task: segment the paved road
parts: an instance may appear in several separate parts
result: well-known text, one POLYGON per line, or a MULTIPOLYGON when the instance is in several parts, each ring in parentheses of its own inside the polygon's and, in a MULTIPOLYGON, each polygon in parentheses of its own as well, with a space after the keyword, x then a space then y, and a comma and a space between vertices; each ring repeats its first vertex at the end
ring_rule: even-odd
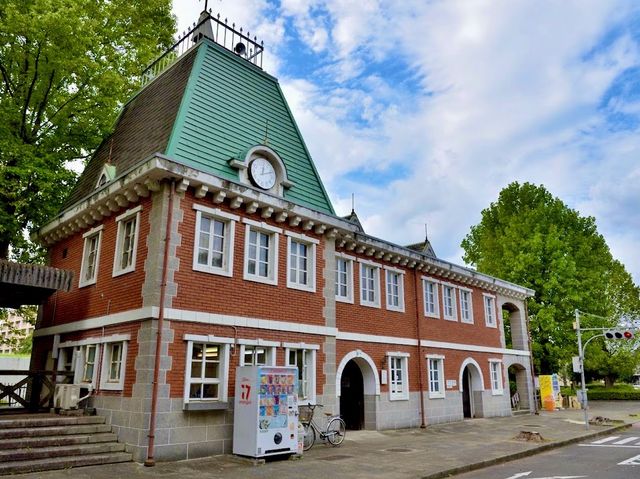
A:
POLYGON ((640 478, 640 424, 636 424, 633 428, 610 435, 601 437, 509 463, 461 475, 454 476, 457 479, 571 479, 575 478, 596 479, 621 479, 640 478))

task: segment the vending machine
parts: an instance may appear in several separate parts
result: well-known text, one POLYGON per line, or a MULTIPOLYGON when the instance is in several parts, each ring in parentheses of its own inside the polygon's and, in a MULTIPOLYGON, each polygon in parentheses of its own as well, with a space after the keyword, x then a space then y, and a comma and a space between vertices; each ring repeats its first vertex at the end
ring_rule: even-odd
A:
POLYGON ((298 424, 297 381, 298 375, 296 367, 245 366, 236 369, 233 450, 234 454, 256 458, 284 454, 296 453, 298 448, 298 424))

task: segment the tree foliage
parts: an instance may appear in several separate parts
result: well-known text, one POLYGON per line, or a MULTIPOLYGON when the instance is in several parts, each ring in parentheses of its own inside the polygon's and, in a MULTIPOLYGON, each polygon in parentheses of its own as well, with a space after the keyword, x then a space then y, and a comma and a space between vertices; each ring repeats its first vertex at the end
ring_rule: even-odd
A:
POLYGON ((3 0, 0 4, 0 148, 0 258, 7 258, 10 250, 14 258, 32 257, 35 252, 24 231, 34 231, 58 211, 75 180, 75 175, 68 167, 71 161, 85 158, 94 150, 111 127, 122 104, 136 90, 142 69, 171 44, 175 26, 170 0, 3 0))
POLYGON ((621 263, 613 259, 604 238, 598 233, 594 218, 581 216, 577 211, 571 209, 542 186, 514 182, 500 192, 498 200, 482 211, 481 223, 474 226, 462 242, 464 260, 482 272, 528 287, 535 291, 535 296, 528 301, 535 367, 538 373, 557 372, 570 361, 570 357, 577 354, 576 338, 573 326, 575 308, 615 321, 621 316, 640 313, 639 289, 621 263))

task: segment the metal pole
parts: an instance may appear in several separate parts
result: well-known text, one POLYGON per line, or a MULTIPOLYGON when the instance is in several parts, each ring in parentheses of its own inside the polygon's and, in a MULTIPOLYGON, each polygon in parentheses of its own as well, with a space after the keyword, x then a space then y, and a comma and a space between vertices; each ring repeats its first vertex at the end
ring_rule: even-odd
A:
POLYGON ((580 318, 579 311, 577 308, 575 311, 576 324, 578 341, 579 355, 580 368, 581 376, 582 400, 582 406, 584 413, 585 430, 589 430, 588 413, 588 404, 586 386, 585 382, 584 361, 584 352, 582 344, 580 324, 580 318))

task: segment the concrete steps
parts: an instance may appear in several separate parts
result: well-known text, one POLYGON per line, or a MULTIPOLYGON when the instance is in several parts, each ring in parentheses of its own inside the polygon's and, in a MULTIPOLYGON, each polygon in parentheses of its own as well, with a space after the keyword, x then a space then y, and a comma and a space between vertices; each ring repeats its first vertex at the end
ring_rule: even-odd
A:
POLYGON ((0 475, 3 475, 59 469, 88 465, 93 465, 132 461, 131 454, 126 453, 124 444, 118 443, 116 435, 111 432, 111 427, 105 424, 105 418, 97 416, 85 416, 73 417, 42 414, 41 415, 0 417, 0 443, 3 447, 0 451, 0 475))

